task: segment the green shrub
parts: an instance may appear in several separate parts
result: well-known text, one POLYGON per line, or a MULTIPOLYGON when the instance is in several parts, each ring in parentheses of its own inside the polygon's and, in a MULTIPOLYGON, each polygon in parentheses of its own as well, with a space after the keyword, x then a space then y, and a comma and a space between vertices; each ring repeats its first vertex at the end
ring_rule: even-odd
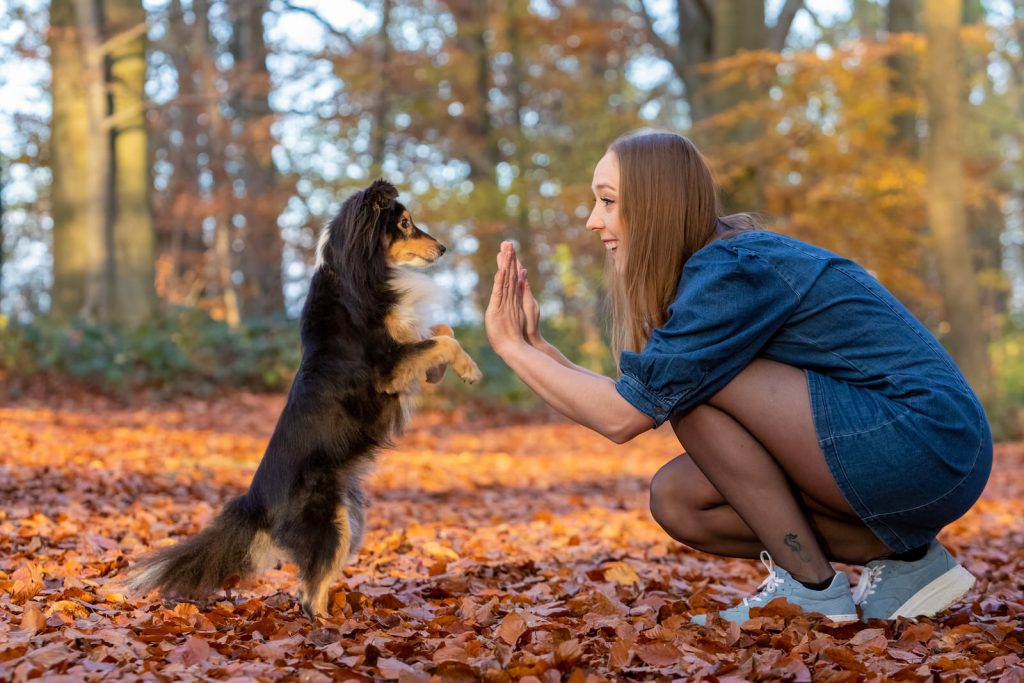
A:
MULTIPOLYGON (((44 320, 29 324, 0 322, 0 375, 19 380, 42 375, 58 381, 68 377, 94 392, 125 398, 142 390, 168 398, 177 395, 204 395, 228 389, 283 391, 289 387, 302 357, 297 322, 283 317, 247 321, 234 330, 200 310, 191 308, 168 308, 136 329, 124 330, 82 319, 62 324, 44 320)), ((450 372, 442 383, 425 391, 426 406, 450 410, 459 406, 537 408, 543 403, 505 364, 491 349, 481 325, 465 325, 456 329, 456 337, 480 366, 485 378, 480 384, 468 386, 450 372)), ((576 361, 575 349, 583 347, 583 334, 570 318, 544 329, 546 338, 576 361)), ((614 370, 609 353, 596 368, 610 375, 614 370)))
POLYGON ((47 321, 30 324, 7 323, 0 336, 0 371, 13 378, 25 378, 36 375, 73 378, 90 389, 106 394, 123 395, 143 389, 155 390, 165 395, 210 393, 221 387, 244 388, 256 390, 281 390, 289 385, 301 356, 297 322, 283 319, 250 321, 236 331, 196 309, 170 308, 133 330, 120 330, 112 326, 79 319, 62 325, 47 321))

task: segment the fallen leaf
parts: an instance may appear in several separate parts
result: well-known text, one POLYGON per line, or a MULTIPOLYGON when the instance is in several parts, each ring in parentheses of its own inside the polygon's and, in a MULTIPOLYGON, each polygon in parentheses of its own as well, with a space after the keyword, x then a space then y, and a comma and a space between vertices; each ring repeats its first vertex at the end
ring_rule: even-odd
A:
POLYGON ((640 582, 640 577, 630 565, 624 562, 617 561, 607 563, 602 566, 605 579, 623 585, 632 585, 640 582))
POLYGON ((206 661, 210 654, 210 647, 207 641, 197 636, 189 636, 184 643, 173 651, 168 656, 168 660, 174 662, 178 662, 186 666, 191 666, 206 661))
POLYGON ((503 618, 496 631, 497 636, 510 645, 514 646, 522 635, 527 629, 526 620, 522 613, 516 612, 511 612, 503 618))
POLYGON ((656 668, 664 668, 679 663, 682 653, 674 646, 670 643, 664 642, 655 642, 639 645, 635 649, 636 655, 647 664, 656 668))
POLYGON ((31 633, 35 633, 41 630, 45 627, 45 617, 41 611, 34 605, 30 605, 24 609, 20 623, 20 628, 31 633))

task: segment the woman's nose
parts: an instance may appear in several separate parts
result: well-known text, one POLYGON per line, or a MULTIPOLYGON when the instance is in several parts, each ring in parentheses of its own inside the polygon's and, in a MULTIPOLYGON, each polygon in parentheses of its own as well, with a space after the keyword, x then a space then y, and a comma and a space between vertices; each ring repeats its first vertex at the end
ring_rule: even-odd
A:
POLYGON ((596 216, 596 207, 590 214, 586 223, 586 228, 592 231, 596 231, 603 228, 603 225, 596 216))

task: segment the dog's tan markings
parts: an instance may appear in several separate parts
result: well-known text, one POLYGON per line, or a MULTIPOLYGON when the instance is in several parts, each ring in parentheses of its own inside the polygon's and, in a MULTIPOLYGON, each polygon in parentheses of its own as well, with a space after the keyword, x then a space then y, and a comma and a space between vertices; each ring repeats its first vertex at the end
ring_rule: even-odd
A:
POLYGON ((467 383, 474 383, 482 379, 482 374, 474 361, 465 351, 457 340, 448 336, 436 336, 431 338, 436 344, 401 361, 395 368, 391 376, 377 387, 384 393, 399 394, 407 390, 416 380, 424 380, 429 369, 448 362, 457 374, 467 383))
POLYGON ((263 530, 258 530, 255 534, 249 548, 249 562, 252 569, 253 573, 261 573, 270 568, 276 558, 277 551, 268 532, 263 530))
POLYGON ((402 316, 399 309, 396 308, 389 312, 385 318, 385 325, 389 335, 399 343, 412 343, 420 340, 419 334, 414 324, 402 316))
POLYGON ((351 550, 351 531, 348 507, 340 504, 336 510, 335 523, 339 532, 339 544, 330 567, 318 581, 301 586, 304 598, 303 602, 308 604, 307 611, 319 615, 329 615, 327 607, 327 600, 330 586, 340 573, 348 558, 351 550))
POLYGON ((399 222, 399 229, 407 236, 411 234, 413 229, 415 226, 411 216, 407 210, 402 212, 399 222))
POLYGON ((411 263, 419 259, 430 262, 437 260, 441 254, 437 241, 430 236, 403 239, 397 239, 388 246, 389 255, 394 262, 401 264, 411 263))
POLYGON ((431 331, 433 336, 443 336, 454 337, 454 333, 453 329, 449 326, 445 324, 439 324, 432 326, 431 331))

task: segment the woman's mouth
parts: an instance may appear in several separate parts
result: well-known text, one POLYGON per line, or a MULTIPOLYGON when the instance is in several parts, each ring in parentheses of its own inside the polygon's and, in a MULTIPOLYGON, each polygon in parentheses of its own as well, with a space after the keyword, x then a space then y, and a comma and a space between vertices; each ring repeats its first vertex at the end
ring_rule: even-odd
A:
POLYGON ((609 252, 614 253, 616 252, 618 245, 618 240, 602 240, 605 247, 609 252))

